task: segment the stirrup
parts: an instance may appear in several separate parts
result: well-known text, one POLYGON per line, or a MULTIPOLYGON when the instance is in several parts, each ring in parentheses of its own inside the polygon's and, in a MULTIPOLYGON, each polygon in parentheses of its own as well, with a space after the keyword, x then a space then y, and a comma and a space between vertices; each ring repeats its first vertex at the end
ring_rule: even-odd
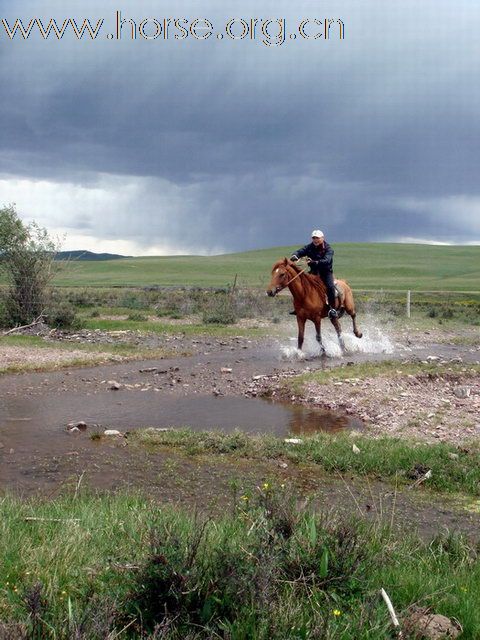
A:
POLYGON ((328 312, 328 316, 331 320, 333 318, 335 319, 339 317, 337 312, 336 309, 332 308, 330 308, 328 312))

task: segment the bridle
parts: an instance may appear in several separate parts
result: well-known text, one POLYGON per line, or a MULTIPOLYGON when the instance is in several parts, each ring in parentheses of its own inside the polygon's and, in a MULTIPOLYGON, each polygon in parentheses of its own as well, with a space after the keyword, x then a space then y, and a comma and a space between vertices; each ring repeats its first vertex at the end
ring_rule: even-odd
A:
POLYGON ((308 266, 302 270, 298 273, 285 284, 281 286, 277 286, 274 291, 275 291, 275 295, 276 295, 281 291, 286 288, 295 280, 300 276, 307 271, 308 267, 308 266))

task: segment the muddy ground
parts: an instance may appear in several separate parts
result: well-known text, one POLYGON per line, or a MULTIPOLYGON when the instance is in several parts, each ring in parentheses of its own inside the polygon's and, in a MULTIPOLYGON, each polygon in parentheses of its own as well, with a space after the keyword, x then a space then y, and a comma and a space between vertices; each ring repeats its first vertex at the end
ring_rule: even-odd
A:
MULTIPOLYGON (((175 415, 192 428, 232 428, 237 426, 251 432, 271 432, 281 435, 328 428, 363 428, 367 434, 387 433, 431 440, 441 439, 459 443, 480 436, 479 415, 480 388, 478 378, 432 379, 415 376, 385 380, 354 379, 324 386, 310 385, 304 397, 294 399, 301 404, 331 410, 336 414, 283 416, 281 405, 272 409, 257 398, 267 390, 276 391, 285 378, 318 369, 386 359, 464 364, 465 368, 480 361, 478 329, 463 329, 452 337, 447 331, 397 330, 389 333, 367 325, 363 342, 347 336, 348 353, 341 357, 333 335, 325 333, 328 358, 319 359, 316 344, 309 335, 304 356, 295 352, 292 326, 284 332, 276 326, 277 338, 186 338, 183 334, 149 337, 153 347, 192 355, 142 361, 130 361, 36 373, 11 374, 0 376, 0 488, 26 496, 36 493, 49 496, 78 485, 104 490, 127 488, 139 490, 159 500, 193 506, 201 510, 220 511, 233 502, 232 479, 239 493, 268 480, 292 483, 330 509, 361 512, 367 517, 382 516, 417 525, 426 536, 444 526, 476 535, 480 517, 422 492, 393 492, 392 487, 378 483, 369 485, 354 479, 326 477, 313 467, 280 467, 275 461, 255 462, 218 456, 213 460, 167 451, 153 452, 135 448, 124 439, 93 441, 90 434, 112 427, 123 432, 139 427, 172 425, 175 415), (86 421, 88 430, 74 433, 66 432, 68 423, 86 421)), ((95 336, 58 336, 62 341, 111 340, 110 335, 97 332, 95 336)), ((58 356, 54 336, 48 350, 38 350, 45 362, 58 356)), ((0 344, 0 360, 24 356, 0 344)))

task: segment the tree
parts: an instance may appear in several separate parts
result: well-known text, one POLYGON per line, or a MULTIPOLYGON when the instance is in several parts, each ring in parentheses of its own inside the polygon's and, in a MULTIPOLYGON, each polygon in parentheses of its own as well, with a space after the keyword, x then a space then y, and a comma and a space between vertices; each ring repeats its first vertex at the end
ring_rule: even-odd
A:
POLYGON ((15 326, 27 324, 33 321, 44 313, 48 298, 49 284, 54 274, 53 265, 57 246, 48 234, 47 230, 38 226, 35 222, 28 224, 23 223, 18 216, 14 204, 0 208, 0 269, 5 275, 7 282, 7 288, 3 296, 6 325, 15 326))

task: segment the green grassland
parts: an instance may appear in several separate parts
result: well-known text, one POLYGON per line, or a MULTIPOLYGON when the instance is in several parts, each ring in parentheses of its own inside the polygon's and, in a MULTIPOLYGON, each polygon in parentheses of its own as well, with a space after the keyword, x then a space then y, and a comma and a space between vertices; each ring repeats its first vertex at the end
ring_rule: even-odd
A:
POLYGON ((405 632, 413 604, 458 620, 463 628, 462 638, 476 640, 480 632, 480 561, 474 546, 459 537, 440 534, 427 544, 410 533, 399 534, 384 524, 317 514, 311 508, 298 509, 298 497, 286 487, 266 483, 255 491, 232 499, 231 509, 220 521, 165 508, 136 496, 120 495, 97 497, 76 495, 45 502, 0 499, 0 529, 3 557, 0 566, 0 637, 11 640, 123 639, 208 640, 215 638, 273 640, 320 638, 327 640, 381 640, 396 637, 379 589, 387 589, 405 632))
MULTIPOLYGON (((299 245, 208 257, 202 256, 178 256, 131 258, 107 261, 72 261, 60 264, 60 269, 54 284, 61 286, 103 287, 176 286, 220 287, 232 285, 236 276, 238 285, 263 288, 268 284, 272 265, 276 260, 290 255, 299 245)), ((346 278, 355 289, 378 289, 438 291, 473 290, 478 291, 480 287, 480 247, 415 245, 368 243, 337 243, 335 247, 335 272, 338 277, 346 278)))

